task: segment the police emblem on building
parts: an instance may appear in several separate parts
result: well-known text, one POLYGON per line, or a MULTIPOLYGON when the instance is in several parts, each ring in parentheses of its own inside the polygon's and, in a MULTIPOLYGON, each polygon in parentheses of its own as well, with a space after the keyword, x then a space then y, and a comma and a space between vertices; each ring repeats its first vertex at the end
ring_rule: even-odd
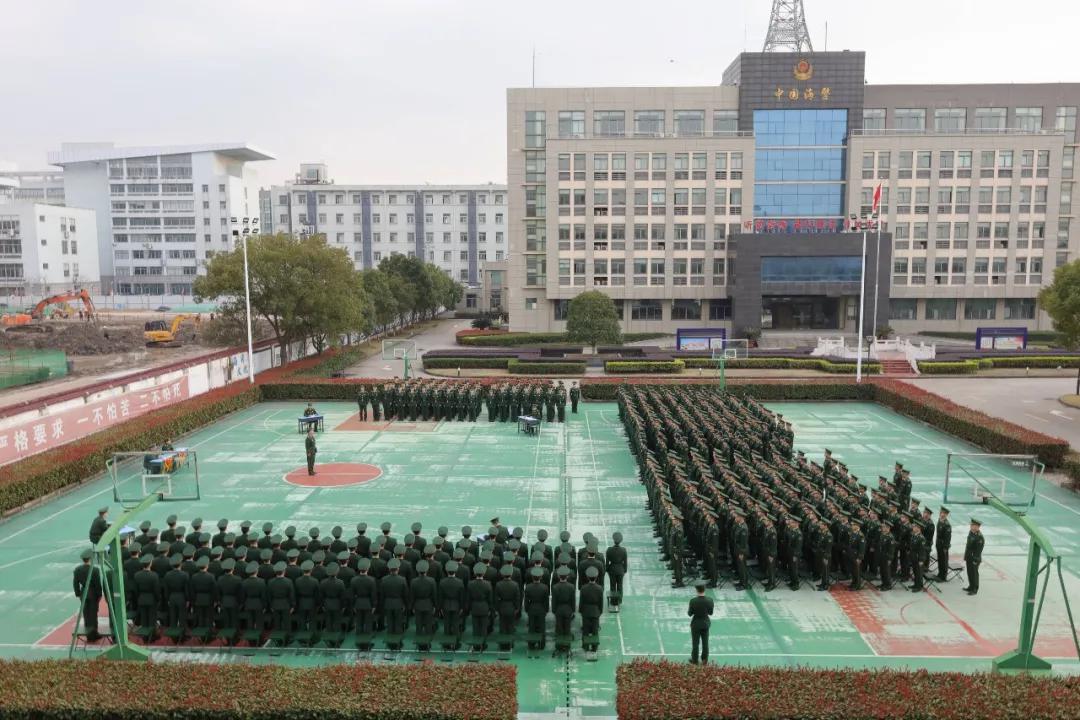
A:
POLYGON ((793 67, 793 76, 796 80, 803 81, 811 79, 813 75, 813 68, 811 64, 808 60, 802 59, 793 67))

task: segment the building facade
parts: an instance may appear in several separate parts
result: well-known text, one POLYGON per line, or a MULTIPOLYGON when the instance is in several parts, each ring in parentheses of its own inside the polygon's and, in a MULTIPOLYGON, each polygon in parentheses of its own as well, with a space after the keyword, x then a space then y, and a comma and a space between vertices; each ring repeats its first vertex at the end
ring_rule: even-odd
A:
POLYGON ((482 270, 485 262, 506 260, 509 255, 507 187, 500 185, 358 185, 333 183, 328 177, 325 164, 303 164, 293 183, 269 188, 272 225, 264 225, 264 230, 299 235, 324 234, 331 246, 345 248, 359 269, 376 267, 382 258, 397 254, 419 257, 441 268, 468 288, 462 308, 481 309, 482 270))
POLYGON ((118 295, 191 296, 194 278, 203 270, 207 257, 233 248, 232 222, 258 219, 260 211, 257 184, 249 163, 273 157, 243 143, 221 143, 193 145, 121 148, 106 144, 71 144, 50 155, 50 163, 64 168, 64 187, 67 203, 96 210, 102 293, 118 295))
POLYGON ((6 169, 0 164, 0 196, 15 201, 25 201, 58 205, 65 205, 65 200, 62 170, 43 170, 21 171, 14 168, 6 169))
POLYGON ((70 289, 85 289, 92 293, 99 291, 100 283, 96 219, 94 210, 26 201, 16 201, 9 203, 0 203, 0 297, 19 297, 36 299, 70 289))
POLYGON ((513 330, 562 330, 568 301, 583 290, 599 289, 614 298, 626 331, 672 331, 678 327, 726 327, 735 338, 758 329, 856 332, 863 275, 861 217, 872 215, 874 189, 881 184, 880 219, 867 234, 865 326, 889 324, 898 331, 965 330, 996 324, 1050 328, 1034 299, 1056 267, 1076 257, 1077 233, 1071 221, 1076 118, 1080 85, 866 86, 864 52, 742 53, 714 87, 512 89, 508 91, 509 311, 513 330))

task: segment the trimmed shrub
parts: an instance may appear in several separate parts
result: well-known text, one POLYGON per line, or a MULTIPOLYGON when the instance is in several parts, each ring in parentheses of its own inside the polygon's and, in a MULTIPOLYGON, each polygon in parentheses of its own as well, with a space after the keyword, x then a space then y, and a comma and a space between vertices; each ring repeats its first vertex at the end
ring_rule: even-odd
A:
POLYGON ((953 362, 945 361, 940 362, 930 361, 918 361, 918 369, 921 374, 936 375, 950 375, 973 374, 977 373, 981 361, 971 360, 953 362))
POLYGON ((167 672, 176 682, 162 682, 161 672, 148 671, 146 664, 91 661, 46 660, 42 661, 0 661, 0 705, 6 718, 57 720, 71 718, 177 720, 313 720, 318 719, 345 720, 515 720, 517 713, 516 668, 512 665, 419 663, 404 672, 394 665, 362 663, 296 668, 274 665, 184 663, 167 672))
POLYGON ((978 360, 978 369, 992 369, 994 365, 993 360, 986 358, 978 360))
POLYGON ((604 365, 604 372, 610 374, 678 374, 686 367, 682 359, 673 361, 607 361, 604 365))
MULTIPOLYGON (((521 332, 485 331, 468 330, 456 333, 456 340, 459 345, 470 347, 514 347, 518 346, 569 343, 568 334, 564 332, 534 333, 521 332)), ((668 337, 667 333, 624 333, 623 338, 624 343, 628 343, 668 337)))
POLYGON ((260 389, 245 382, 239 382, 132 419, 87 437, 7 465, 0 468, 0 515, 51 493, 76 484, 103 471, 107 460, 116 452, 146 450, 168 437, 177 437, 215 421, 228 414, 256 403, 260 398, 260 389))
POLYGON ((641 660, 619 666, 616 673, 618 720, 760 719, 813 717, 822 720, 858 720, 889 717, 920 718, 932 720, 963 717, 1020 720, 1035 717, 1065 717, 1073 714, 1080 701, 1080 679, 1073 677, 1043 677, 981 673, 934 672, 884 669, 864 670, 698 665, 641 660))
MULTIPOLYGON (((767 358, 748 358, 728 359, 725 363, 725 369, 786 369, 815 370, 832 374, 856 374, 856 363, 835 363, 829 360, 820 358, 789 358, 769 357, 767 358)), ((699 368, 714 369, 718 368, 718 361, 711 358, 684 358, 687 369, 695 369, 699 368)), ((881 370, 880 364, 875 362, 867 362, 863 364, 863 374, 880 374, 881 370)))
POLYGON ((506 370, 509 358, 454 357, 425 357, 423 359, 423 365, 425 369, 501 369, 506 370))
POLYGON ((583 375, 585 371, 585 362, 524 362, 517 360, 508 360, 507 369, 511 374, 530 375, 583 375))
POLYGON ((1080 368, 1080 356, 1016 356, 1014 357, 999 357, 987 358, 993 368, 1080 368))

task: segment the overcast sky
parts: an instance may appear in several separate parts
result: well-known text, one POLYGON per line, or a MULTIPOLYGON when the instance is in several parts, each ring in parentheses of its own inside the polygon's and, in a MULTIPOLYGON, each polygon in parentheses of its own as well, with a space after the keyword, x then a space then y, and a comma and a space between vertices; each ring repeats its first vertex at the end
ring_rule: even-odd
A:
MULTIPOLYGON (((335 181, 356 183, 505 182, 505 88, 530 85, 534 45, 537 86, 718 84, 723 70, 739 51, 762 49, 771 0, 571 0, 443 0, 250 0, 159 2, 104 0, 0 0, 0 157, 25 169, 44 167, 47 152, 72 141, 113 141, 119 145, 152 145, 241 140, 265 150, 278 160, 257 164, 263 185, 290 179, 301 161, 325 161, 335 181)), ((1075 53, 1079 0, 906 0, 902 2, 804 0, 814 49, 830 49, 866 49, 869 83, 1080 82, 1080 64, 1075 53)))

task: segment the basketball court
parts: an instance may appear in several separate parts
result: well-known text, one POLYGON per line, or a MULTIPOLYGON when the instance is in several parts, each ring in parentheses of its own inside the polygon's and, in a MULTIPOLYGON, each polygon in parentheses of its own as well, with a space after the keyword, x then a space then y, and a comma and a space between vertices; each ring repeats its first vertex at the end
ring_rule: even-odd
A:
MULTIPOLYGON (((614 667, 639 655, 684 660, 690 655, 686 604, 693 591, 670 588, 670 571, 660 563, 645 498, 613 403, 586 403, 564 424, 542 424, 538 437, 517 433, 514 423, 465 422, 413 423, 357 422, 355 403, 316 403, 328 432, 318 434, 318 475, 308 477, 296 419, 304 403, 262 403, 173 442, 191 448, 197 459, 199 499, 154 504, 142 517, 163 529, 165 516, 176 513, 185 527, 198 515, 212 528, 218 519, 274 523, 276 529, 318 526, 325 536, 337 524, 351 537, 357 522, 392 522, 399 538, 413 521, 422 521, 425 538, 446 524, 455 540, 465 523, 483 532, 495 514, 508 526, 521 525, 532 542, 539 528, 570 530, 575 546, 587 530, 607 541, 616 530, 623 533, 630 558, 622 613, 603 616, 599 657, 591 663, 576 649, 572 658, 527 658, 523 642, 508 660, 517 664, 521 713, 548 713, 568 707, 581 715, 614 716, 614 667)), ((953 505, 953 565, 961 565, 969 516, 981 519, 986 540, 980 593, 973 598, 961 592, 962 576, 929 593, 849 591, 842 584, 825 593, 804 582, 801 590, 735 592, 730 584, 710 592, 716 600, 710 651, 715 663, 988 670, 991 659, 1015 646, 1028 551, 1026 531, 992 507, 953 505)), ((66 657, 76 605, 70 579, 96 507, 109 502, 118 516, 111 479, 105 476, 0 526, 0 657, 66 657)), ((797 447, 819 462, 826 446, 870 486, 898 460, 911 470, 915 496, 936 509, 941 503, 947 452, 975 453, 979 450, 882 407, 865 403, 778 403, 768 405, 794 424, 797 447)), ((1064 557, 1065 581, 1072 600, 1080 599, 1080 498, 1039 478, 1035 505, 1026 511, 1064 557)), ((224 662, 271 662, 300 665, 347 661, 407 662, 421 655, 386 653, 379 635, 374 653, 360 655, 354 650, 242 651, 153 648, 153 658, 224 662)), ((1035 652, 1052 661, 1056 672, 1080 673, 1056 576, 1052 578, 1041 617, 1035 652)), ((1024 470, 967 457, 964 467, 981 481, 1021 488, 1032 481, 1024 470)), ((422 655, 435 661, 503 662, 494 651, 482 655, 433 653, 422 655)), ((958 481, 949 494, 966 492, 958 481)))

